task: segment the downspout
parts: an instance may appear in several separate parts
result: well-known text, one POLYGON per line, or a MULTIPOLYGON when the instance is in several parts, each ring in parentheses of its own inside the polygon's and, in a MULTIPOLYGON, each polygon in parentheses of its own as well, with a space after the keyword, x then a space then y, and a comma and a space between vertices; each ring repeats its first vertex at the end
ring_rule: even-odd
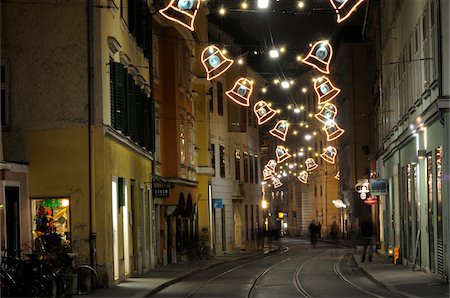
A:
POLYGON ((95 114, 94 95, 94 77, 93 54, 93 11, 94 7, 93 0, 87 0, 87 53, 88 75, 88 120, 89 124, 88 131, 88 146, 89 160, 88 164, 89 178, 89 240, 90 254, 90 262, 92 267, 96 270, 96 239, 95 216, 95 184, 94 135, 95 114))

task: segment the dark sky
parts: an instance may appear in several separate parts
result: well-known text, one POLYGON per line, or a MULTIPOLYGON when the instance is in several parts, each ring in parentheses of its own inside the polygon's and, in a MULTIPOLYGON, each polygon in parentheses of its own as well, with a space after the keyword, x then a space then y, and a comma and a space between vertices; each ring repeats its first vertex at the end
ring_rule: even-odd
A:
POLYGON ((267 12, 261 12, 256 6, 256 0, 247 0, 250 9, 243 11, 240 7, 242 0, 211 0, 207 2, 211 11, 210 20, 220 26, 235 38, 236 42, 243 46, 243 54, 247 53, 246 58, 246 63, 255 69, 268 80, 277 77, 295 78, 308 68, 295 60, 298 55, 305 55, 309 49, 309 42, 325 39, 332 40, 344 26, 353 25, 362 25, 365 9, 365 3, 358 7, 357 13, 342 24, 336 24, 336 17, 329 0, 304 0, 305 5, 304 9, 298 9, 296 0, 270 0, 271 4, 267 12), (267 50, 274 46, 286 46, 286 52, 278 59, 270 59, 267 50), (217 14, 218 10, 222 5, 229 10, 224 17, 217 14), (253 54, 256 49, 257 55, 253 54))

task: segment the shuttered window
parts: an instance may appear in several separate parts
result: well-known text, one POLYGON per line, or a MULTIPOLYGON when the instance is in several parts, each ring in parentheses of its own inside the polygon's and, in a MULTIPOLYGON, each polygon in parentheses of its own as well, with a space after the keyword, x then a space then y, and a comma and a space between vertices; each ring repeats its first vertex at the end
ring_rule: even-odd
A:
POLYGON ((154 152, 154 139, 153 139, 155 127, 154 122, 154 104, 147 95, 143 89, 136 85, 133 76, 129 74, 123 65, 110 60, 110 65, 111 111, 111 127, 131 138, 131 140, 150 151, 154 152))

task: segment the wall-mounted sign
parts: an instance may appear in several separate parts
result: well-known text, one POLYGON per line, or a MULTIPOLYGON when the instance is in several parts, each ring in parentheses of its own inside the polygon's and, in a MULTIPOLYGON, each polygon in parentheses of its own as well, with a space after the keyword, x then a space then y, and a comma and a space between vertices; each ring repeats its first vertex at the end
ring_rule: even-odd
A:
POLYGON ((153 196, 156 197, 162 198, 169 197, 169 188, 161 187, 157 187, 153 188, 153 196))
POLYGON ((373 205, 377 204, 377 198, 375 197, 368 197, 368 198, 364 200, 364 204, 367 205, 373 205))
POLYGON ((356 184, 355 186, 355 190, 359 193, 368 193, 369 191, 369 180, 367 179, 358 179, 356 184))
POLYGON ((370 189, 371 195, 375 195, 373 196, 380 195, 386 195, 387 193, 387 180, 385 179, 370 179, 370 189))
POLYGON ((219 209, 223 208, 222 198, 218 198, 220 199, 213 199, 213 208, 215 208, 219 209))

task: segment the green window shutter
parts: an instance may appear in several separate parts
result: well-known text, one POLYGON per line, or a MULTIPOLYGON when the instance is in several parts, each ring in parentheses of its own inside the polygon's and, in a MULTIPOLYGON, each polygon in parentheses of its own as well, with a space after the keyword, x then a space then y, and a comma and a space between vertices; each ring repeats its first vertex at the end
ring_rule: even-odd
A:
POLYGON ((115 124, 116 122, 115 129, 123 131, 124 129, 124 83, 123 76, 124 66, 119 63, 115 63, 114 61, 115 67, 114 65, 115 73, 115 124))
POLYGON ((144 137, 144 106, 143 106, 145 94, 144 90, 138 87, 137 86, 136 92, 137 90, 136 99, 136 142, 137 142, 143 147, 144 145, 144 141, 143 143, 144 137))
POLYGON ((132 89, 131 91, 131 95, 129 90, 133 88, 134 84, 134 81, 131 75, 130 75, 126 72, 124 72, 123 77, 124 77, 125 85, 125 90, 124 111, 124 134, 128 136, 131 136, 129 119, 129 111, 130 107, 129 104, 130 100, 133 96, 132 93, 132 89))
POLYGON ((155 152, 155 101, 151 100, 149 100, 150 109, 149 110, 149 116, 150 120, 149 123, 150 127, 149 132, 150 133, 149 146, 147 149, 152 152, 155 152))
POLYGON ((115 64, 114 62, 111 58, 109 63, 110 69, 110 108, 111 126, 116 129, 116 106, 115 85, 115 79, 116 81, 115 72, 115 64))
POLYGON ((152 20, 150 12, 148 8, 148 6, 146 10, 145 8, 144 20, 143 29, 144 39, 143 48, 144 52, 144 56, 150 59, 151 52, 152 48, 151 46, 152 40, 152 23, 151 25, 152 20))
POLYGON ((127 90, 128 88, 127 109, 127 117, 128 129, 127 131, 129 136, 131 136, 132 140, 135 140, 135 131, 136 115, 135 117, 136 112, 135 108, 136 94, 136 85, 134 84, 134 80, 132 76, 128 74, 128 83, 127 90))
POLYGON ((150 122, 151 121, 150 114, 150 100, 145 93, 144 95, 142 104, 143 108, 143 124, 142 122, 143 130, 143 145, 149 152, 150 150, 150 138, 151 130, 150 132, 151 127, 150 122))
POLYGON ((118 196, 118 201, 119 207, 121 207, 125 206, 125 194, 124 179, 123 177, 119 177, 118 180, 118 192, 117 190, 118 196))

